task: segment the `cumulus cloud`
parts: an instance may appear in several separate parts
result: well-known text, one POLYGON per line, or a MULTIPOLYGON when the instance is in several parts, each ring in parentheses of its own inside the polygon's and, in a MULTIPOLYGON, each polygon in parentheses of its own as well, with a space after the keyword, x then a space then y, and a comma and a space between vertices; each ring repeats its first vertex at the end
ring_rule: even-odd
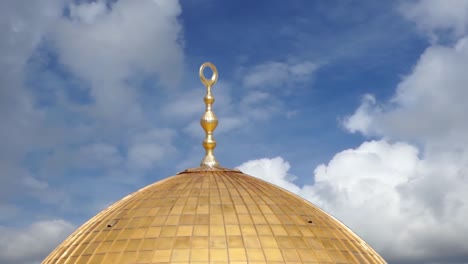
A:
POLYGON ((140 1, 122 0, 114 2, 109 8, 107 1, 101 0, 93 2, 72 3, 69 8, 70 12, 69 17, 63 17, 53 32, 53 39, 60 61, 77 76, 90 83, 90 94, 95 103, 89 111, 95 114, 99 114, 106 119, 132 120, 141 118, 142 110, 137 101, 137 94, 134 88, 129 85, 129 80, 135 77, 137 71, 140 75, 157 75, 161 83, 169 87, 175 85, 181 76, 183 55, 181 40, 181 26, 177 20, 181 10, 177 1, 160 1, 144 0, 140 1))
POLYGON ((0 226, 0 233, 2 234, 0 237, 0 262, 12 264, 24 264, 39 263, 39 260, 44 258, 77 227, 64 220, 59 219, 57 220, 48 220, 35 222, 23 229, 0 226))
POLYGON ((371 125, 373 120, 370 114, 372 112, 378 112, 378 108, 375 107, 376 101, 375 97, 370 94, 366 94, 368 95, 363 96, 361 104, 354 114, 345 118, 343 124, 351 133, 360 132, 367 134, 375 133, 375 131, 371 131, 372 127, 371 125))
MULTIPOLYGON (((356 112, 345 120, 345 127, 352 132, 359 132, 365 135, 375 135, 402 141, 416 142, 421 150, 418 158, 414 155, 404 158, 408 162, 412 162, 415 169, 404 173, 394 173, 405 177, 405 181, 394 187, 394 197, 379 214, 384 215, 397 205, 398 220, 388 223, 383 220, 392 218, 379 219, 374 223, 385 223, 392 227, 398 235, 395 240, 405 244, 405 248, 394 245, 383 250, 398 259, 425 261, 434 260, 446 262, 464 263, 468 258, 468 242, 459 234, 466 234, 468 230, 465 220, 468 216, 468 176, 468 137, 466 133, 468 126, 466 120, 468 93, 467 87, 468 81, 465 70, 468 65, 468 41, 466 37, 458 40, 453 47, 437 46, 429 47, 421 57, 411 73, 398 85, 395 95, 389 102, 381 103, 369 98, 364 100, 356 112)), ((333 175, 331 168, 336 166, 341 169, 340 164, 333 164, 340 154, 329 163, 329 166, 316 169, 316 177, 333 175)), ((384 177, 389 169, 383 167, 375 173, 375 178, 384 177)), ((340 208, 325 202, 332 212, 340 215, 340 208)), ((329 189, 338 190, 335 182, 331 178, 327 185, 329 189)), ((385 201, 385 196, 368 197, 370 201, 381 200, 385 201)), ((353 224, 352 213, 341 217, 353 224)), ((402 159, 394 156, 385 160, 386 163, 402 159)), ((365 234, 368 226, 356 226, 365 234)), ((384 186, 378 184, 375 189, 380 193, 384 186)), ((374 238, 369 234, 372 240, 377 241, 381 238, 374 238)), ((353 191, 353 198, 360 195, 353 191)), ((362 205, 361 212, 367 209, 362 205)), ((354 159, 348 158, 349 163, 354 159)))
POLYGON ((467 33, 468 27, 468 1, 464 0, 453 0, 449 1, 441 0, 418 0, 416 1, 407 1, 402 3, 400 10, 405 17, 416 24, 420 29, 430 34, 434 37, 437 37, 437 33, 441 31, 448 31, 458 37, 467 33))
POLYGON ((397 139, 405 139, 422 141, 426 144, 434 145, 455 146, 468 143, 468 137, 465 132, 468 128, 468 123, 464 122, 468 110, 468 106, 465 102, 468 98, 468 91, 466 87, 468 80, 465 70, 468 66, 468 37, 460 39, 453 47, 437 46, 431 46, 423 53, 413 70, 398 86, 395 95, 388 103, 378 103, 372 96, 368 96, 354 114, 345 119, 344 125, 350 132, 360 132, 366 135, 373 135, 390 136, 397 139))
MULTIPOLYGON (((418 146, 419 155, 401 150, 401 156, 388 157, 385 162, 402 161, 403 153, 412 154, 404 158, 405 163, 413 163, 412 170, 393 174, 403 176, 404 181, 393 187, 395 196, 393 200, 387 201, 387 208, 381 214, 389 213, 396 206, 399 220, 386 224, 393 225, 397 239, 409 247, 402 248, 395 245, 384 249, 396 258, 424 261, 431 259, 443 262, 466 262, 468 258, 468 242, 460 235, 468 232, 465 220, 468 216, 468 197, 466 191, 468 187, 468 138, 467 134, 468 126, 466 120, 468 93, 468 78, 465 70, 468 66, 468 38, 466 29, 468 24, 468 1, 417 1, 406 5, 405 14, 422 28, 436 34, 438 30, 450 30, 458 38, 451 46, 433 45, 425 50, 411 72, 398 85, 394 96, 387 102, 379 102, 371 95, 367 95, 355 113, 344 120, 344 126, 351 132, 358 132, 368 136, 379 136, 398 141, 415 142, 414 149, 418 146)), ((341 190, 334 181, 332 168, 344 168, 337 162, 343 158, 349 162, 354 161, 352 157, 344 158, 342 151, 326 166, 321 166, 314 173, 319 182, 328 182, 325 186, 332 190, 341 190)), ((383 178, 391 169, 382 167, 374 173, 374 178, 383 178)), ((325 202, 325 206, 329 206, 331 211, 342 214, 336 204, 325 202)), ((377 199, 385 201, 384 197, 370 197, 371 203, 377 199)), ((353 223, 351 214, 342 217, 353 223)), ((374 188, 380 192, 384 186, 380 184, 374 188)), ((359 193, 352 191, 354 197, 359 197, 359 193)), ((367 228, 356 226, 365 232, 367 228)), ((382 156, 384 151, 376 151, 382 156)), ((335 197, 343 196, 339 192, 335 197)), ((365 169, 370 166, 360 166, 365 169)), ((363 145, 356 150, 362 149, 363 145)))
POLYGON ((289 174, 290 164, 281 157, 275 157, 277 158, 269 159, 265 158, 263 159, 247 161, 236 168, 247 174, 255 176, 263 180, 268 181, 279 186, 288 190, 294 193, 299 193, 300 188, 293 183, 295 176, 289 174))
POLYGON ((468 178, 453 173, 458 166, 458 160, 444 160, 446 166, 441 166, 441 160, 434 164, 434 160, 420 159, 418 149, 407 143, 390 143, 384 140, 367 142, 356 148, 343 151, 335 155, 329 163, 318 166, 314 173, 315 181, 314 185, 297 186, 289 173, 289 163, 281 158, 251 160, 237 167, 243 172, 273 183, 305 198, 338 218, 367 241, 391 263, 425 263, 433 261, 461 263, 467 259, 468 245, 465 241, 465 235, 468 231, 465 220, 468 216, 468 193, 468 178))
POLYGON ((414 146, 402 142, 391 144, 385 141, 373 141, 364 143, 356 149, 346 150, 337 154, 327 165, 321 165, 315 169, 315 185, 303 187, 302 195, 329 211, 359 233, 391 262, 425 262, 437 260, 443 262, 452 258, 460 261, 467 258, 468 244, 464 242, 463 235, 468 229, 463 219, 468 217, 467 193, 462 190, 468 188, 468 181, 460 179, 450 168, 459 166, 459 160, 422 159, 414 146))

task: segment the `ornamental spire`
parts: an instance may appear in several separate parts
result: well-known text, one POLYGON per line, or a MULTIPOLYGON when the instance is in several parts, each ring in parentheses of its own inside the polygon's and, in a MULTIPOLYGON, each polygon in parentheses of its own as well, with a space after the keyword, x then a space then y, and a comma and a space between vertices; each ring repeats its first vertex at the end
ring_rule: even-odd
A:
POLYGON ((211 92, 211 88, 217 81, 218 77, 218 73, 216 68, 213 64, 209 62, 205 62, 200 66, 199 74, 201 81, 205 86, 207 88, 207 92, 204 98, 204 101, 206 105, 206 110, 201 118, 200 123, 205 132, 206 135, 202 145, 205 149, 206 153, 200 164, 202 166, 214 167, 218 167, 220 165, 214 156, 213 150, 216 146, 216 142, 213 136, 213 133, 216 128, 218 124, 218 120, 216 116, 212 110, 212 106, 215 100, 211 92), (212 75, 210 79, 207 79, 204 74, 204 71, 206 67, 210 68, 212 72, 212 75))

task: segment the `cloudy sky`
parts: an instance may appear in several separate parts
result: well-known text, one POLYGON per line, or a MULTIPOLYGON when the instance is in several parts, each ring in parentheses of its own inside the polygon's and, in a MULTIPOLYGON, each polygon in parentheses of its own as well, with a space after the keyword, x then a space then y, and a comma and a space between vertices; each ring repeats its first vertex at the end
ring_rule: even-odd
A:
POLYGON ((366 240, 390 263, 468 263, 468 79, 468 0, 374 1, 329 0, 325 1, 286 1, 144 0, 0 0, 0 263, 11 264, 38 263, 74 229, 111 203, 140 188, 190 167, 197 167, 204 153, 201 147, 203 132, 198 123, 203 110, 204 89, 198 77, 198 67, 205 61, 212 61, 220 71, 219 81, 213 91, 217 99, 214 108, 221 122, 214 136, 218 141, 217 158, 224 167, 238 167, 245 172, 281 186, 309 200, 339 218, 366 240))

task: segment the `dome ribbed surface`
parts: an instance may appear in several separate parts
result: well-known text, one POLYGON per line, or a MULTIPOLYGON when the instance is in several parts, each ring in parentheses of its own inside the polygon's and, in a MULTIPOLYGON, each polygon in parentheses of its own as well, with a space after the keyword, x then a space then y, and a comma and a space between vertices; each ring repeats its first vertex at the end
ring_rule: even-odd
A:
POLYGON ((43 263, 225 263, 386 263, 377 253, 347 227, 314 205, 297 196, 266 182, 234 170, 199 168, 186 171, 148 186, 126 197, 99 213, 75 231, 45 259, 43 263))

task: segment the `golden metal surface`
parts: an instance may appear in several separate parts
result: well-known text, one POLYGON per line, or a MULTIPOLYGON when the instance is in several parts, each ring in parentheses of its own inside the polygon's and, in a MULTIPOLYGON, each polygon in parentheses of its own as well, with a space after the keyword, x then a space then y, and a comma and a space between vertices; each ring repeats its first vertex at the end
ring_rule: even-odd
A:
POLYGON ((122 199, 101 212, 80 227, 52 252, 42 263, 78 263, 82 264, 101 263, 263 263, 386 263, 371 247, 344 225, 319 208, 297 196, 264 181, 244 174, 239 171, 220 168, 203 167, 188 170, 148 186, 122 199))
POLYGON ((201 65, 199 72, 200 79, 207 89, 207 92, 204 98, 204 101, 206 105, 206 110, 201 119, 200 123, 206 134, 205 138, 203 142, 203 146, 205 149, 206 153, 204 157, 201 162, 201 166, 215 167, 220 165, 219 164, 214 155, 213 151, 216 146, 216 142, 213 136, 213 133, 216 128, 218 124, 218 120, 216 116, 212 110, 212 105, 215 101, 215 99, 211 92, 211 88, 217 81, 218 77, 218 73, 216 68, 211 62, 206 62, 201 65), (208 67, 212 70, 212 75, 210 79, 205 78, 204 70, 208 67))

